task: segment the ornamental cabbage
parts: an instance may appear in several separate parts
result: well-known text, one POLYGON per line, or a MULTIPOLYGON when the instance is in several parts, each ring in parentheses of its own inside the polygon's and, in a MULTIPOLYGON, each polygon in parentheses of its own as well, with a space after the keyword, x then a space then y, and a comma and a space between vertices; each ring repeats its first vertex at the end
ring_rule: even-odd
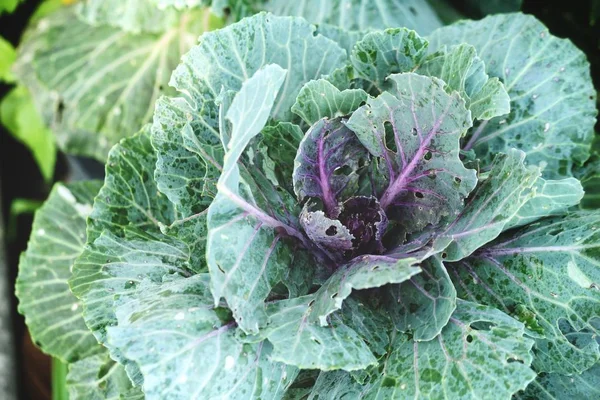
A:
POLYGON ((171 399, 206 398, 320 399, 487 398, 536 397, 543 392, 593 397, 594 383, 564 389, 566 379, 597 381, 600 292, 600 212, 574 210, 584 193, 573 173, 589 157, 595 119, 595 93, 585 55, 566 40, 555 38, 534 17, 510 13, 438 28, 425 38, 406 28, 351 33, 325 25, 314 27, 301 18, 260 13, 217 31, 205 33, 172 74, 170 83, 179 94, 158 99, 152 124, 116 145, 109 154, 105 181, 57 187, 35 221, 33 238, 23 260, 17 290, 31 330, 43 348, 50 349, 71 363, 72 393, 171 399), (41 271, 49 277, 41 285, 62 285, 61 318, 54 326, 43 322, 49 306, 32 295, 40 287, 27 278, 41 252, 58 254, 41 271), (51 263, 74 263, 57 276, 51 263), (58 214, 66 214, 73 226, 58 225, 58 214), (63 283, 68 276, 71 294, 63 283), (95 385, 100 376, 107 384, 95 385))

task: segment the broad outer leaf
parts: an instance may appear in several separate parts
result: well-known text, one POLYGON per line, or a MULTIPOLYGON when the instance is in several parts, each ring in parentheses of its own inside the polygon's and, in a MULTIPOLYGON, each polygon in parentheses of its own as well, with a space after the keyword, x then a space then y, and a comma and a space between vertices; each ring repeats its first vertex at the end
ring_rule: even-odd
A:
POLYGON ((304 369, 317 369, 325 371, 339 369, 350 371, 363 369, 376 363, 376 359, 367 345, 357 332, 347 326, 339 316, 332 317, 331 324, 323 326, 309 320, 315 300, 314 294, 287 300, 277 301, 268 305, 267 312, 269 319, 267 327, 259 333, 258 338, 266 338, 274 347, 271 357, 274 361, 278 361, 304 369))
POLYGON ((511 148, 518 148, 526 152, 528 162, 532 164, 547 163, 543 176, 549 178, 569 176, 572 164, 581 164, 588 158, 596 112, 596 93, 591 81, 589 64, 584 53, 575 47, 570 40, 557 38, 549 34, 548 29, 533 16, 518 14, 493 15, 479 21, 462 21, 435 31, 430 37, 430 51, 435 51, 446 45, 468 43, 474 46, 478 55, 485 63, 486 71, 490 76, 499 78, 504 84, 511 98, 511 111, 508 116, 498 117, 480 125, 467 147, 473 147, 479 157, 489 162, 496 152, 505 152, 511 148))
POLYGON ((159 234, 152 234, 128 227, 121 238, 105 230, 98 238, 88 244, 80 257, 76 260, 73 270, 73 275, 69 281, 70 289, 84 304, 84 317, 87 325, 101 343, 106 342, 106 329, 117 322, 114 310, 115 298, 136 292, 136 288, 144 280, 159 282, 165 274, 178 273, 186 276, 190 275, 188 266, 189 250, 185 244, 171 237, 159 234))
POLYGON ((375 288, 392 283, 401 283, 420 273, 419 260, 414 258, 400 259, 394 259, 386 256, 366 255, 356 258, 348 264, 340 266, 336 272, 327 280, 315 294, 315 299, 310 316, 310 321, 319 321, 322 326, 326 326, 329 320, 328 316, 335 311, 341 309, 343 301, 355 290, 375 288))
POLYGON ((551 400, 574 399, 592 399, 600 397, 600 364, 597 364, 580 374, 571 375, 551 374, 543 374, 528 386, 523 393, 519 393, 516 398, 520 400, 551 400))
POLYGON ((219 117, 220 109, 215 100, 223 93, 239 91, 243 83, 262 67, 268 64, 278 64, 288 71, 282 88, 272 109, 271 116, 278 121, 289 122, 294 118, 291 108, 302 86, 309 81, 331 73, 345 64, 346 56, 343 50, 334 42, 320 35, 314 35, 315 28, 301 18, 278 17, 261 13, 218 31, 206 33, 202 37, 199 44, 188 53, 173 74, 171 83, 185 98, 164 98, 158 102, 153 129, 153 143, 159 156, 156 173, 156 177, 159 189, 168 196, 182 214, 188 216, 204 209, 207 196, 214 197, 206 187, 217 181, 222 163, 221 136, 227 132, 219 131, 219 117), (182 129, 187 126, 191 128, 186 131, 187 139, 182 136, 182 129))
POLYGON ((386 82, 388 77, 392 74, 412 71, 419 65, 426 54, 427 41, 419 36, 413 31, 403 28, 395 28, 366 34, 353 48, 350 56, 350 60, 355 72, 355 76, 366 82, 368 91, 378 93, 388 89, 390 85, 386 82))
POLYGON ((152 2, 160 9, 165 9, 169 7, 173 7, 177 9, 182 9, 201 6, 205 6, 210 5, 211 1, 216 4, 216 1, 208 0, 149 0, 152 2))
POLYGON ((105 181, 103 186, 94 202, 94 206, 88 222, 88 241, 93 242, 105 229, 116 235, 121 237, 125 228, 132 226, 147 231, 156 232, 176 219, 174 210, 167 198, 159 193, 153 178, 153 172, 156 162, 156 158, 150 141, 149 126, 145 126, 139 133, 122 141, 111 150, 107 159, 105 181))
POLYGON ((102 353, 87 357, 69 365, 69 371, 66 379, 66 383, 69 394, 69 398, 74 399, 98 400, 127 398, 127 400, 144 399, 143 394, 140 389, 134 388, 125 371, 124 367, 111 359, 105 350, 102 353))
POLYGON ((224 297, 241 329, 247 333, 255 333, 266 321, 267 317, 264 310, 264 302, 274 285, 278 283, 292 264, 294 248, 284 238, 285 234, 305 241, 303 234, 278 214, 288 210, 275 211, 282 208, 281 202, 276 204, 274 198, 267 198, 276 190, 265 186, 261 187, 251 182, 250 171, 241 179, 238 163, 251 139, 260 133, 270 115, 280 88, 284 82, 286 71, 274 63, 256 72, 253 77, 246 81, 232 103, 227 115, 232 125, 232 131, 224 161, 223 171, 217 185, 218 193, 208 212, 208 235, 206 256, 211 277, 211 288, 216 305, 224 297), (265 196, 265 202, 258 196, 265 196))
POLYGON ((119 28, 125 31, 137 33, 144 32, 162 32, 173 26, 177 23, 179 15, 174 8, 167 8, 159 9, 155 0, 132 0, 128 1, 112 0, 82 0, 76 3, 76 7, 79 17, 91 25, 103 25, 108 24, 119 28))
POLYGON ((463 44, 438 51, 426 58, 415 72, 425 75, 437 77, 446 82, 448 91, 458 91, 466 102, 467 109, 471 110, 473 119, 486 120, 510 113, 510 98, 503 85, 497 78, 490 78, 486 72, 484 62, 477 56, 474 46, 463 44))
POLYGON ((451 275, 461 296, 496 307, 507 312, 526 323, 530 335, 536 338, 534 368, 539 372, 554 372, 566 374, 579 373, 589 368, 600 360, 599 346, 594 339, 600 332, 593 320, 599 316, 600 302, 600 277, 598 249, 600 245, 600 212, 582 212, 562 217, 546 219, 515 232, 511 232, 485 247, 469 258, 450 267, 451 275))
POLYGON ((143 124, 150 121, 154 108, 154 104, 159 95, 172 92, 167 85, 170 73, 179 62, 182 52, 188 49, 200 33, 201 14, 192 12, 177 25, 161 34, 128 34, 118 29, 105 25, 93 27, 79 20, 71 8, 58 10, 36 22, 26 34, 19 51, 15 72, 17 76, 34 95, 36 106, 46 123, 56 135, 58 145, 66 152, 105 160, 110 148, 122 138, 137 132, 143 124))
POLYGON ((188 245, 190 250, 190 267, 196 272, 204 272, 206 268, 205 253, 206 231, 206 210, 186 218, 176 214, 170 201, 158 191, 153 177, 153 173, 157 158, 150 142, 149 124, 137 134, 123 140, 111 150, 107 161, 105 182, 94 202, 94 207, 88 222, 88 241, 93 242, 105 229, 117 236, 122 236, 125 229, 132 226, 151 232, 160 232, 175 237, 188 245))
POLYGON ((330 120, 325 118, 314 124, 306 134, 300 144, 294 163, 293 179, 295 192, 299 202, 303 202, 307 198, 317 198, 322 199, 326 215, 335 218, 339 212, 340 204, 345 199, 341 196, 346 192, 350 195, 355 194, 358 187, 359 176, 357 172, 367 161, 368 153, 352 131, 342 123, 345 122, 338 118, 330 120))
POLYGON ((533 341, 524 337, 524 326, 498 310, 459 300, 457 309, 442 332, 436 339, 425 342, 413 342, 407 335, 399 334, 392 345, 389 353, 381 362, 380 366, 364 385, 360 385, 341 372, 321 373, 308 399, 350 398, 355 399, 476 399, 492 398, 508 400, 516 392, 525 388, 536 376, 529 366, 532 359, 530 352, 533 341))
POLYGON ((319 120, 326 117, 331 119, 351 114, 354 111, 367 100, 368 94, 361 89, 348 89, 341 91, 328 81, 324 79, 320 79, 306 83, 301 90, 291 110, 303 119, 307 124, 311 125, 315 123, 319 120))
POLYGON ((505 230, 512 227, 519 226, 524 226, 539 219, 549 216, 562 215, 571 207, 579 204, 584 195, 584 191, 580 182, 574 178, 569 178, 558 180, 546 180, 540 177, 536 182, 534 186, 535 192, 535 196, 523 205, 504 228, 505 230))
POLYGON ((448 238, 452 241, 442 256, 446 261, 456 261, 466 257, 486 243, 491 241, 500 235, 517 214, 535 195, 535 191, 532 189, 540 175, 539 169, 535 167, 528 167, 524 165, 525 154, 521 151, 512 149, 506 154, 499 154, 495 158, 486 179, 482 180, 471 196, 465 207, 452 223, 440 234, 436 237, 437 241, 445 242, 448 238))
POLYGON ((143 389, 147 399, 166 399, 215 398, 244 400, 254 398, 276 399, 281 397, 296 375, 297 369, 273 361, 271 357, 272 349, 270 343, 244 344, 236 339, 234 322, 222 322, 219 312, 213 309, 207 274, 200 274, 187 279, 175 275, 159 285, 147 282, 135 294, 124 299, 117 308, 118 326, 109 328, 109 346, 115 346, 138 365, 144 377, 143 389))
POLYGON ((411 333, 415 341, 428 341, 434 339, 447 324, 456 307, 456 290, 444 265, 439 258, 434 256, 426 260, 420 264, 421 273, 412 277, 406 282, 390 287, 390 295, 393 296, 389 306, 398 329, 402 332, 411 333))
POLYGON ((462 208, 464 199, 477 183, 476 172, 465 168, 459 157, 459 139, 472 124, 469 111, 465 110, 464 101, 457 92, 448 95, 444 89, 445 83, 438 79, 407 73, 389 76, 389 80, 396 84, 392 94, 385 92, 377 98, 369 99, 366 105, 354 112, 347 125, 374 157, 381 157, 383 168, 387 168, 388 187, 380 198, 381 206, 387 211, 389 219, 398 219, 410 233, 417 231, 429 224, 436 224, 443 216, 458 213, 462 208))
POLYGON ((100 182, 91 181, 64 185, 59 183, 54 188, 48 199, 36 213, 27 250, 21 256, 16 287, 16 294, 19 299, 19 312, 23 314, 34 342, 45 352, 66 362, 72 362, 101 351, 96 340, 85 324, 82 315, 82 305, 70 291, 67 282, 71 275, 71 269, 75 260, 83 251, 86 237, 85 232, 85 221, 91 211, 91 204, 100 187, 100 182))
POLYGON ((477 0, 466 0, 462 2, 468 6, 468 8, 470 13, 476 13, 479 17, 483 17, 492 14, 505 13, 512 12, 520 10, 523 2, 523 0, 488 0, 484 2, 477 0))
POLYGON ((281 0, 267 0, 264 9, 278 15, 289 15, 300 16, 315 24, 329 24, 338 26, 350 31, 373 29, 392 28, 401 26, 416 30, 422 34, 427 34, 441 25, 440 21, 432 8, 425 2, 414 0, 405 0, 401 1, 387 0, 374 1, 370 0, 301 0, 297 1, 281 0))
MULTIPOLYGON (((334 314, 331 318, 332 320, 341 321, 347 326, 355 331, 367 344, 375 356, 379 358, 387 353, 392 339, 392 333, 395 332, 392 317, 385 306, 385 300, 378 296, 372 296, 373 291, 366 290, 361 292, 356 292, 344 301, 341 311, 334 314)), ((363 373, 366 371, 355 371, 353 377, 363 373)))

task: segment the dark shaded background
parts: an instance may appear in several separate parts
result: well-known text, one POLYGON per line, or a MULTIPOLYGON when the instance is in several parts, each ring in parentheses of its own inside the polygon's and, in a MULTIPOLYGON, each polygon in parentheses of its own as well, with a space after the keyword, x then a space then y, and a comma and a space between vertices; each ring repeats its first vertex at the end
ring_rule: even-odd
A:
MULTIPOLYGON (((596 88, 600 88, 600 0, 524 0, 522 11, 534 15, 548 26, 551 32, 556 36, 569 38, 586 53, 592 66, 592 75, 596 88)), ((3 220, 9 221, 9 210, 11 202, 17 198, 37 199, 42 200, 46 198, 51 187, 45 183, 29 150, 9 135, 0 124, 0 191, 3 197, 0 201, 3 220)), ((49 361, 34 348, 27 336, 23 318, 16 311, 16 298, 13 297, 13 319, 19 376, 20 399, 41 399, 50 398, 50 386, 49 361)), ((28 20, 40 1, 26 0, 13 14, 0 16, 0 34, 16 46, 28 20)), ((31 227, 33 215, 22 215, 17 220, 16 236, 12 242, 6 244, 9 270, 10 285, 14 287, 14 283, 17 273, 18 258, 21 252, 25 250, 31 227)), ((72 160, 62 154, 58 154, 54 181, 63 180, 68 177, 72 160)), ((460 13, 468 17, 476 19, 482 16, 470 13, 466 5, 470 0, 449 0, 460 13)), ((102 174, 102 166, 83 160, 74 160, 81 163, 97 177, 102 174)), ((10 86, 0 84, 0 99, 10 90, 10 86)))

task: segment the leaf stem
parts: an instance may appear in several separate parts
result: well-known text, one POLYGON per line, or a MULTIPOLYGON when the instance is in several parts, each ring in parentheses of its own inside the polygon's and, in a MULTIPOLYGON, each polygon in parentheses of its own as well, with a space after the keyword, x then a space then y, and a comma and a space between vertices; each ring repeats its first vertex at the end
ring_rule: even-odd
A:
POLYGON ((68 400, 69 398, 66 383, 66 379, 68 371, 68 365, 56 358, 52 358, 52 400, 68 400))
POLYGON ((490 120, 487 120, 482 122, 473 134, 463 149, 465 151, 469 151, 475 144, 482 132, 485 128, 489 121, 490 120))

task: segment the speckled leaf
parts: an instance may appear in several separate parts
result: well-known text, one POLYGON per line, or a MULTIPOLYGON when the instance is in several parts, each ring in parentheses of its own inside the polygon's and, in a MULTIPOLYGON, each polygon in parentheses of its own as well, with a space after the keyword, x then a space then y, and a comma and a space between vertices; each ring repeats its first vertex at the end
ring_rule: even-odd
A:
POLYGON ((343 301, 355 290, 381 287, 387 284, 403 282, 420 273, 419 260, 414 258, 400 259, 399 260, 384 256, 367 255, 358 257, 353 261, 338 268, 336 272, 326 281, 316 293, 310 316, 310 321, 317 321, 324 326, 328 324, 329 320, 328 316, 335 311, 341 309, 343 301))
POLYGON ((407 281, 399 285, 392 285, 389 290, 392 297, 389 307, 396 321, 396 326, 401 332, 411 333, 415 341, 429 341, 437 336, 448 322, 456 307, 456 291, 444 265, 438 257, 432 257, 419 264, 422 273, 412 277, 407 281))
POLYGON ((120 349, 126 357, 138 365, 144 377, 143 389, 147 399, 181 399, 200 398, 245 399, 261 397, 271 399, 280 398, 297 374, 297 369, 272 361, 272 346, 265 342, 254 344, 240 343, 236 338, 235 323, 222 320, 223 314, 213 309, 207 274, 201 274, 188 278, 173 276, 161 284, 146 282, 135 295, 121 300, 116 311, 119 325, 109 328, 109 345, 120 349))
POLYGON ((350 60, 354 69, 356 77, 364 81, 367 89, 375 94, 379 93, 390 88, 391 84, 387 80, 388 76, 392 74, 412 71, 420 64, 426 54, 427 41, 419 36, 413 31, 403 28, 395 28, 369 33, 355 45, 350 56, 350 60))
POLYGON ((342 27, 350 31, 372 29, 392 28, 400 26, 415 30, 422 34, 427 34, 441 25, 437 16, 429 4, 416 0, 405 0, 401 1, 391 0, 301 0, 297 1, 281 0, 267 0, 264 9, 278 15, 289 15, 300 16, 315 24, 330 24, 342 27))
POLYGON ((571 207, 579 204, 584 195, 584 191, 580 182, 574 178, 568 178, 560 180, 546 180, 540 177, 536 182, 534 186, 535 193, 534 197, 524 204, 504 228, 505 230, 513 227, 526 225, 544 217, 564 214, 571 207))
POLYGON ((529 334, 536 338, 534 368, 539 372, 554 372, 566 374, 580 373, 600 360, 599 345, 593 340, 600 332, 593 320, 597 318, 600 305, 600 281, 598 249, 600 245, 600 212, 582 212, 566 216, 546 219, 501 237, 462 262, 450 265, 450 273, 461 296, 496 307, 507 312, 526 323, 529 334))
POLYGON ((393 75, 388 78, 395 86, 391 93, 385 92, 378 97, 369 99, 366 105, 354 112, 347 124, 373 156, 379 157, 383 168, 387 168, 388 185, 380 199, 381 207, 387 211, 389 219, 396 219, 405 226, 407 231, 415 232, 430 224, 436 224, 443 216, 457 213, 462 209, 464 199, 475 186, 477 180, 475 171, 466 169, 459 157, 459 139, 472 124, 470 115, 458 93, 448 94, 444 89, 445 83, 441 80, 411 73, 393 75))
POLYGON ((94 207, 88 222, 88 241, 93 242, 105 229, 117 236, 121 236, 125 228, 131 226, 152 232, 160 232, 177 238, 190 246, 190 267, 197 272, 206 271, 205 253, 207 209, 185 218, 175 212, 173 206, 168 199, 157 190, 156 183, 153 178, 153 174, 157 158, 150 141, 149 126, 145 126, 138 134, 122 141, 111 150, 107 161, 105 182, 94 202, 94 207))
POLYGON ((95 201, 88 225, 88 241, 93 242, 105 229, 119 237, 127 226, 131 226, 155 232, 175 219, 175 214, 172 206, 167 199, 158 192, 152 174, 155 165, 156 159, 149 137, 149 126, 145 126, 138 134, 124 140, 113 148, 109 154, 106 166, 106 175, 104 184, 95 201))
POLYGON ((258 338, 266 338, 273 346, 271 357, 274 361, 278 361, 304 369, 314 369, 327 370, 343 369, 349 371, 363 369, 376 363, 376 359, 363 339, 352 329, 345 325, 342 319, 338 316, 332 316, 330 325, 322 326, 309 320, 315 300, 314 294, 293 299, 274 302, 268 305, 267 312, 269 319, 267 327, 259 333, 258 338))
POLYGON ((69 394, 70 399, 109 400, 128 399, 126 400, 145 399, 140 389, 134 388, 125 371, 124 367, 111 359, 105 350, 103 353, 88 357, 69 365, 69 371, 66 380, 66 384, 69 394))
POLYGON ((82 301, 84 308, 84 317, 87 325, 102 344, 106 341, 106 329, 117 323, 114 311, 114 302, 117 297, 136 292, 137 286, 144 280, 159 282, 165 274, 178 273, 185 276, 190 275, 188 262, 189 258, 189 249, 185 244, 171 237, 159 234, 152 234, 133 228, 129 228, 124 231, 124 237, 118 237, 105 230, 97 239, 89 243, 73 267, 73 275, 69 281, 72 292, 82 301))
POLYGON ((303 119, 307 124, 311 125, 315 123, 319 120, 326 117, 332 119, 350 114, 358 108, 362 103, 366 101, 368 96, 366 92, 361 89, 348 89, 341 91, 328 81, 324 79, 320 79, 309 82, 303 86, 291 110, 303 119))
POLYGON ((485 179, 482 179, 463 210, 435 240, 440 241, 451 240, 449 247, 447 247, 443 256, 447 261, 456 261, 466 257, 483 245, 498 237, 503 230, 507 226, 517 213, 535 194, 533 187, 540 174, 539 168, 533 167, 528 167, 524 165, 525 153, 513 149, 507 154, 500 154, 495 157, 490 170, 485 179))
POLYGON ((554 400, 577 399, 592 399, 600 397, 600 364, 597 364, 580 374, 571 375, 551 374, 543 374, 530 384, 523 393, 519 393, 515 398, 519 400, 554 400))
POLYGON ((596 209, 600 207, 600 140, 596 139, 593 144, 594 152, 582 168, 575 168, 574 175, 581 183, 585 192, 584 196, 580 204, 581 209, 596 209))
POLYGON ((315 28, 302 19, 269 15, 261 13, 223 29, 203 35, 198 46, 194 47, 183 59, 183 63, 173 73, 171 84, 186 98, 164 99, 158 102, 153 129, 153 142, 159 154, 156 175, 159 189, 166 194, 184 215, 193 214, 204 207, 198 200, 206 196, 204 175, 216 182, 221 159, 188 150, 181 133, 183 126, 189 125, 196 142, 200 144, 197 148, 210 150, 221 147, 221 135, 226 132, 219 132, 219 107, 215 100, 223 93, 239 91, 243 83, 265 64, 277 64, 288 70, 284 83, 271 112, 273 118, 282 122, 289 122, 294 116, 290 109, 303 85, 309 81, 331 73, 345 64, 346 58, 344 51, 334 42, 322 36, 313 34, 315 28))
POLYGON ((510 113, 510 99, 502 83, 496 78, 490 78, 486 72, 484 63, 477 55, 473 46, 463 44, 447 48, 443 48, 427 57, 415 72, 420 74, 437 77, 446 82, 448 91, 458 91, 466 102, 467 109, 471 110, 473 119, 486 120, 510 113))
POLYGON ((109 25, 117 27, 125 31, 137 33, 144 32, 163 32, 177 23, 178 17, 177 11, 173 8, 167 8, 159 9, 155 0, 131 0, 127 1, 113 0, 79 0, 75 6, 79 15, 79 17, 91 25, 109 25))
POLYGON ((550 178, 569 176, 572 164, 581 164, 588 158, 596 112, 595 104, 596 93, 591 82, 589 65, 584 54, 569 39, 560 39, 549 34, 548 29, 533 16, 520 14, 493 15, 479 21, 462 21, 435 31, 430 37, 430 51, 435 51, 446 45, 469 43, 475 47, 478 55, 485 63, 487 73, 503 82, 511 98, 511 111, 508 116, 498 117, 478 127, 471 142, 478 156, 489 162, 496 152, 505 152, 511 148, 519 148, 527 153, 528 162, 532 164, 547 163, 543 176, 550 178))
POLYGON ((368 157, 368 152, 361 144, 355 134, 343 124, 343 120, 337 118, 332 120, 323 119, 314 124, 306 134, 301 142, 295 159, 293 172, 294 190, 301 203, 308 197, 322 199, 327 216, 336 216, 336 212, 339 208, 339 202, 345 199, 340 197, 345 190, 351 194, 355 193, 359 178, 357 172, 368 157))
POLYGON ((263 138, 263 142, 267 147, 269 157, 276 163, 280 178, 285 186, 289 189, 293 191, 293 183, 289 181, 293 173, 294 160, 300 143, 304 136, 304 133, 298 125, 286 122, 280 122, 273 126, 268 126, 263 129, 261 133, 263 138))
POLYGON ((178 63, 182 53, 190 47, 201 32, 202 15, 194 12, 182 19, 181 23, 160 34, 147 33, 134 35, 106 25, 93 27, 79 20, 71 8, 64 8, 37 21, 27 32, 19 49, 15 72, 17 76, 35 96, 36 106, 46 123, 56 135, 59 146, 66 152, 105 160, 110 148, 122 138, 137 132, 142 125, 151 119, 156 98, 161 94, 171 92, 167 85, 170 72, 178 63))
POLYGON ((355 399, 480 399, 487 398, 510 400, 514 393, 525 388, 535 377, 535 373, 529 368, 532 358, 530 351, 533 341, 525 338, 523 325, 498 310, 458 300, 457 308, 447 325, 435 340, 424 342, 414 342, 407 335, 398 334, 387 357, 382 360, 377 373, 372 374, 364 385, 359 384, 345 372, 321 373, 308 399, 350 398, 355 399))
MULTIPOLYGON (((364 339, 372 352, 378 358, 386 354, 389 349, 395 330, 391 315, 383 303, 385 301, 378 296, 372 296, 373 291, 368 291, 356 292, 344 301, 341 311, 335 314, 333 318, 342 320, 344 324, 355 331, 360 337, 364 339)), ((356 371, 354 376, 361 374, 366 371, 356 371)))
POLYGON ((208 212, 208 235, 206 256, 211 276, 211 287, 216 305, 224 296, 241 329, 248 333, 255 333, 266 321, 267 317, 264 311, 264 302, 274 285, 282 279, 284 272, 288 270, 293 258, 293 248, 284 237, 288 235, 304 240, 303 236, 288 218, 293 218, 272 183, 257 181, 259 169, 238 163, 250 141, 262 130, 274 106, 279 89, 284 83, 286 71, 274 63, 256 72, 253 77, 244 82, 242 88, 233 101, 226 116, 232 124, 231 136, 224 162, 223 171, 217 184, 218 193, 208 212))
POLYGON ((70 291, 67 282, 71 275, 71 269, 75 260, 83 251, 86 237, 85 232, 85 221, 90 213, 93 199, 100 187, 100 182, 92 181, 70 184, 66 186, 60 183, 55 186, 48 199, 36 213, 27 250, 21 256, 16 286, 16 294, 19 300, 19 312, 23 314, 33 340, 43 351, 65 362, 72 362, 101 351, 100 347, 83 320, 81 304, 70 291))
POLYGON ((319 24, 317 27, 317 32, 322 35, 334 41, 345 50, 348 55, 352 54, 352 50, 357 42, 363 39, 366 34, 372 31, 372 29, 368 29, 357 31, 350 31, 339 26, 328 24, 319 24))

